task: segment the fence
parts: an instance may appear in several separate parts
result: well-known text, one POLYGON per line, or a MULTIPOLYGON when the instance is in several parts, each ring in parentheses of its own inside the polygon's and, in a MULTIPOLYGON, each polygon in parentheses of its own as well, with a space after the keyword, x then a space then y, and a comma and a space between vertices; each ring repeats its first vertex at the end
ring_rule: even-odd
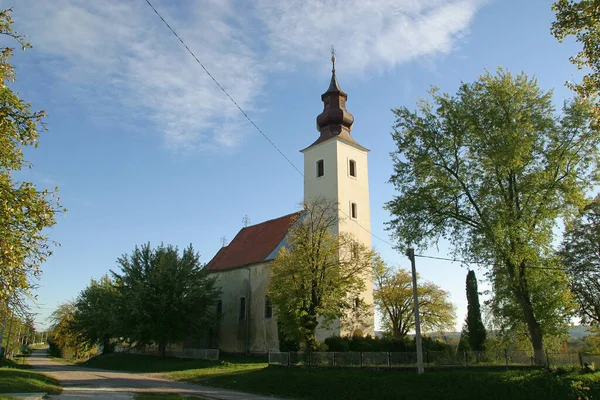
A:
MULTIPOLYGON (((268 363, 272 365, 293 366, 340 367, 377 367, 381 368, 404 367, 416 367, 417 363, 416 352, 313 352, 309 354, 301 352, 272 352, 268 353, 268 363)), ((532 352, 524 351, 470 352, 446 352, 424 351, 423 356, 425 366, 430 367, 440 366, 445 367, 459 366, 463 367, 490 366, 532 366, 537 364, 532 352)), ((547 355, 547 366, 583 366, 590 363, 600 364, 600 355, 593 355, 585 353, 555 353, 547 355)))
MULTIPOLYGON (((166 351, 166 357, 186 358, 195 359, 203 359, 215 361, 219 360, 219 349, 203 349, 185 348, 181 350, 173 350, 168 348, 166 351)), ((132 347, 120 346, 115 346, 115 352, 158 356, 158 347, 152 347, 141 349, 137 349, 132 347)))

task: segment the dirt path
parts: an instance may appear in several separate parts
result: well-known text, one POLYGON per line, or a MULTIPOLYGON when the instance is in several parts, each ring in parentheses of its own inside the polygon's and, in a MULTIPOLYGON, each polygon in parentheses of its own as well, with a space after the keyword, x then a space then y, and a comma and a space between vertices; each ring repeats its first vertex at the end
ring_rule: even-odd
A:
POLYGON ((133 393, 176 393, 184 395, 198 396, 204 399, 233 400, 278 400, 273 397, 261 396, 196 385, 188 383, 167 380, 158 378, 149 374, 140 373, 118 372, 105 370, 86 368, 58 363, 48 358, 45 350, 35 350, 28 359, 28 363, 37 371, 42 372, 60 381, 64 389, 63 394, 50 396, 49 399, 101 399, 124 400, 133 399, 133 393))

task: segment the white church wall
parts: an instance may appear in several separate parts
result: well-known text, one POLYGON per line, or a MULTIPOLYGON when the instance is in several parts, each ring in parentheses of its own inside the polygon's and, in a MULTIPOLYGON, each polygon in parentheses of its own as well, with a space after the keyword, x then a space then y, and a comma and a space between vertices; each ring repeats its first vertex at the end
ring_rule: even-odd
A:
POLYGON ((216 273, 218 283, 222 291, 221 299, 222 303, 222 310, 218 333, 218 346, 221 351, 235 353, 264 353, 270 350, 278 350, 276 318, 265 318, 265 306, 266 290, 270 274, 268 263, 263 263, 216 273), (245 298, 246 312, 243 319, 240 318, 240 298, 245 298))

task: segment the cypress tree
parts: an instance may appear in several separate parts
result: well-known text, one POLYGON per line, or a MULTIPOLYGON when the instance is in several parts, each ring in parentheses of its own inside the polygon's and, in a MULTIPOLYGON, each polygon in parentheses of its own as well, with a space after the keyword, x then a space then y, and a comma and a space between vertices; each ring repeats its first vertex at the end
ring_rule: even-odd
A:
POLYGON ((470 270, 467 275, 466 282, 466 290, 468 306, 466 321, 466 331, 470 348, 475 351, 485 351, 486 331, 482 321, 479 299, 477 281, 476 276, 474 271, 470 270))

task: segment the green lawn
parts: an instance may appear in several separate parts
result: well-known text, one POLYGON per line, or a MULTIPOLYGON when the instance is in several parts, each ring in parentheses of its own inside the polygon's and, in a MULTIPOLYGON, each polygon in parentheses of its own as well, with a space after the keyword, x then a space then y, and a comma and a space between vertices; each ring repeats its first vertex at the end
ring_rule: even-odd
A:
POLYGON ((589 374, 574 372, 558 373, 535 369, 513 370, 507 371, 495 369, 453 369, 429 371, 419 377, 414 370, 383 370, 351 368, 325 368, 269 367, 266 363, 230 358, 228 362, 218 363, 200 360, 169 359, 163 360, 149 356, 115 354, 94 358, 83 364, 92 367, 129 371, 152 372, 162 372, 167 378, 198 383, 204 385, 286 398, 346 400, 357 399, 502 399, 514 400, 531 399, 577 399, 581 395, 600 400, 600 372, 589 374))
POLYGON ((150 393, 146 394, 135 394, 135 400, 178 400, 182 399, 187 400, 202 400, 201 398, 192 396, 183 396, 176 394, 171 394, 150 393))
POLYGON ((57 381, 40 373, 35 373, 24 369, 9 367, 0 367, 0 393, 6 394, 11 393, 47 392, 53 394, 59 394, 63 389, 57 381))

